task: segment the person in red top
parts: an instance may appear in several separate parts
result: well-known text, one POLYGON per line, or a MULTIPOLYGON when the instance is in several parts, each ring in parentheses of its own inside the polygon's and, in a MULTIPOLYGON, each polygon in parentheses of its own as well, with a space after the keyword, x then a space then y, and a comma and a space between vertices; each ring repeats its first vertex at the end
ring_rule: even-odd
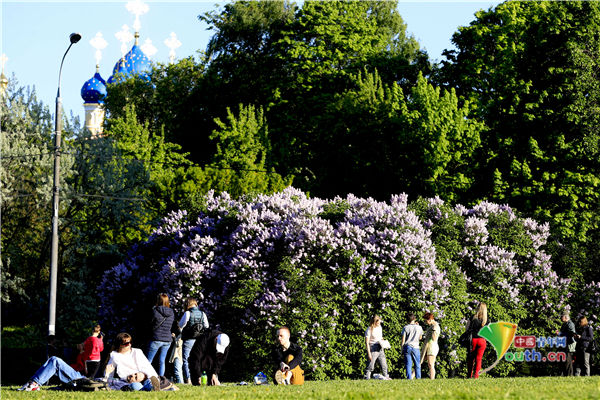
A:
POLYGON ((76 359, 75 363, 70 366, 75 370, 85 375, 89 378, 94 378, 98 370, 101 359, 101 353, 104 349, 103 336, 100 325, 96 325, 93 330, 92 335, 87 338, 83 343, 78 345, 80 352, 76 359))

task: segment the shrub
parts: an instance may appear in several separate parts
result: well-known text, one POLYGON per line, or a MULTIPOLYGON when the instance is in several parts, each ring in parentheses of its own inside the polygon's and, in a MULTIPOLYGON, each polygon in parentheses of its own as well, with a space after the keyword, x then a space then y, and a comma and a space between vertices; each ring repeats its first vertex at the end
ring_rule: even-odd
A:
MULTIPOLYGON (((276 326, 287 325, 305 352, 304 368, 309 378, 356 377, 361 374, 365 364, 364 332, 372 313, 379 313, 384 321, 384 334, 393 345, 386 353, 392 371, 401 369, 401 333, 406 312, 434 312, 442 327, 438 367, 441 376, 451 375, 465 354, 455 343, 477 301, 487 301, 491 320, 505 320, 517 323, 524 332, 547 334, 568 295, 568 282, 557 277, 543 248, 549 227, 517 216, 509 207, 484 202, 470 209, 461 206, 451 207, 438 199, 420 199, 409 205, 405 195, 393 196, 388 203, 350 196, 328 200, 308 197, 299 190, 289 188, 280 193, 233 200, 225 193, 207 195, 198 215, 189 215, 184 211, 170 213, 148 240, 132 249, 125 261, 106 272, 100 285, 102 318, 116 330, 130 330, 141 339, 149 324, 144 310, 150 310, 157 292, 167 292, 175 305, 190 295, 204 299, 201 306, 207 312, 210 321, 232 335, 232 356, 242 375, 268 369, 276 326)), ((501 375, 511 372, 511 366, 503 363, 492 371, 501 375)), ((496 356, 489 354, 490 364, 496 356)))

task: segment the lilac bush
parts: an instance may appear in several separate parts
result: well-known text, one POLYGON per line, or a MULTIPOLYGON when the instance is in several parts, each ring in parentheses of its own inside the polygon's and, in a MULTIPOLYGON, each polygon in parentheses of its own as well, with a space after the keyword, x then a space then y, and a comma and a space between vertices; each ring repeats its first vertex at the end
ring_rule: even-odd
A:
POLYGON ((212 323, 231 334, 235 350, 231 356, 235 365, 244 365, 238 372, 249 375, 268 368, 276 326, 287 325, 292 329, 293 337, 305 350, 304 368, 311 379, 324 379, 331 376, 358 376, 364 367, 364 332, 371 314, 379 313, 384 319, 384 333, 393 345, 387 353, 392 370, 400 371, 400 335, 406 312, 434 312, 442 325, 440 372, 447 375, 461 355, 456 346, 456 338, 462 331, 461 325, 472 311, 474 302, 485 299, 490 305, 491 319, 509 318, 528 327, 549 325, 537 311, 541 307, 563 307, 568 295, 568 282, 558 279, 543 248, 547 237, 547 226, 518 217, 508 206, 482 203, 470 209, 462 206, 452 208, 439 199, 421 199, 409 205, 406 195, 393 196, 387 203, 350 195, 327 200, 309 197, 299 190, 289 188, 280 193, 233 200, 227 193, 206 195, 199 215, 188 215, 184 210, 169 214, 148 240, 132 249, 125 261, 106 272, 99 286, 101 297, 101 319, 115 331, 130 330, 142 339, 148 323, 140 310, 150 309, 157 292, 167 292, 175 305, 180 307, 185 296, 197 297, 212 323))

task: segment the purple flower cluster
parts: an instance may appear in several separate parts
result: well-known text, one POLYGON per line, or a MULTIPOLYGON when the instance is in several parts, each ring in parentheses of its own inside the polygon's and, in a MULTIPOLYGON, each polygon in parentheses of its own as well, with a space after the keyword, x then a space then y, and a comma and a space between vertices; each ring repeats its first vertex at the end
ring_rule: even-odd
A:
MULTIPOLYGON (((235 200, 225 193, 217 194, 209 191, 204 200, 204 211, 193 218, 183 211, 170 213, 147 241, 135 247, 124 262, 106 271, 99 286, 102 319, 118 329, 127 329, 134 324, 131 316, 159 292, 168 292, 174 304, 180 304, 187 295, 202 298, 202 306, 212 321, 227 312, 229 326, 234 324, 250 348, 257 348, 265 337, 257 337, 254 333, 285 323, 296 328, 298 341, 306 350, 306 365, 317 374, 320 368, 330 368, 327 360, 335 359, 339 366, 352 367, 351 351, 360 352, 347 336, 364 327, 372 312, 395 314, 410 310, 434 312, 439 319, 444 319, 448 308, 465 308, 471 299, 469 292, 462 298, 450 298, 451 287, 462 282, 450 281, 446 265, 439 265, 431 236, 433 226, 452 216, 462 219, 463 249, 458 256, 477 273, 463 271, 457 279, 468 281, 474 287, 494 286, 510 300, 509 307, 521 307, 522 303, 533 302, 538 308, 566 301, 568 282, 561 281, 552 270, 549 258, 541 249, 548 236, 548 226, 517 218, 509 207, 485 202, 469 209, 460 205, 451 210, 440 198, 428 199, 430 209, 425 220, 409 209, 406 195, 393 196, 390 202, 379 202, 350 195, 327 200, 312 198, 292 187, 279 193, 235 200), (488 218, 499 213, 506 213, 512 223, 523 224, 534 245, 527 257, 518 259, 513 252, 489 242, 488 218), (298 282, 313 282, 318 276, 323 279, 303 290, 298 282)), ((447 320, 448 331, 457 332, 458 321, 447 320)), ((456 354, 443 356, 455 361, 456 354)))

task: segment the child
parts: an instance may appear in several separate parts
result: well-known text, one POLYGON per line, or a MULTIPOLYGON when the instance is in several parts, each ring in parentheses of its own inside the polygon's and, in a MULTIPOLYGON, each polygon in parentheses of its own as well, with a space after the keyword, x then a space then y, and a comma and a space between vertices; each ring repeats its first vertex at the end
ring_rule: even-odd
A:
POLYGON ((388 373, 388 368, 383 347, 382 346, 383 338, 382 334, 381 319, 378 315, 373 315, 368 328, 365 333, 365 340, 367 352, 367 366, 365 372, 364 379, 370 379, 376 361, 379 360, 383 375, 384 380, 390 380, 388 373))

